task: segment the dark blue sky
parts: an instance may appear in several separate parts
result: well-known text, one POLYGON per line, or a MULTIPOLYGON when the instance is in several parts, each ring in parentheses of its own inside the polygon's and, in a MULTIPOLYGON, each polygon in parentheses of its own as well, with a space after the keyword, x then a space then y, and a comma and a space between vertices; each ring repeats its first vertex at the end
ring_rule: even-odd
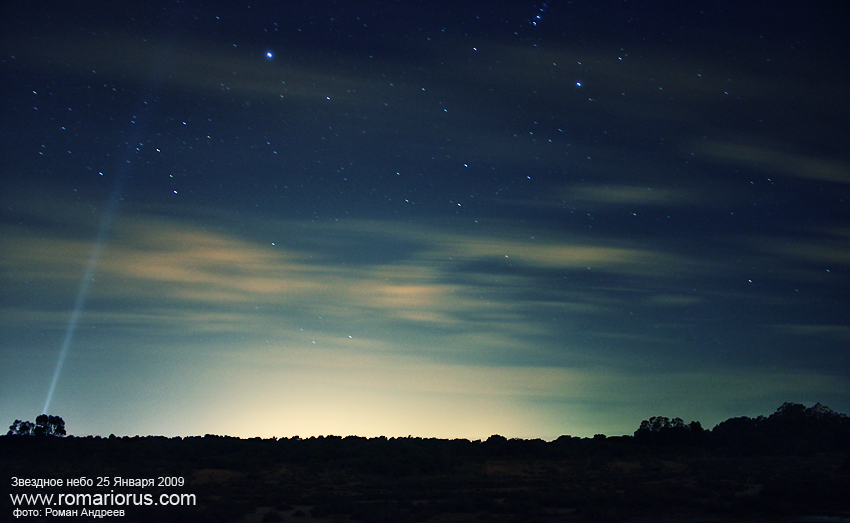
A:
POLYGON ((3 76, 2 331, 0 413, 10 421, 50 410, 75 434, 383 435, 544 437, 629 433, 653 414, 700 420, 708 427, 731 416, 767 414, 783 402, 824 403, 843 413, 850 409, 848 296, 848 103, 846 17, 823 4, 691 2, 488 2, 446 7, 417 2, 262 3, 148 2, 130 6, 19 5, 3 20, 0 72, 3 76))

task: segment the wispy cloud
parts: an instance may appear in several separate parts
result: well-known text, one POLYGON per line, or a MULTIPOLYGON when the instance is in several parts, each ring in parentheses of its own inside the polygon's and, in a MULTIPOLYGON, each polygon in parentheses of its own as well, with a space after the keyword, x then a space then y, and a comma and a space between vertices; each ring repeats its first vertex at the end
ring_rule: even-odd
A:
POLYGON ((584 183, 563 187, 561 194, 556 197, 566 203, 581 205, 592 204, 611 205, 648 206, 679 207, 699 204, 707 199, 705 193, 687 189, 664 186, 617 184, 589 184, 584 183))
MULTIPOLYGON (((706 277, 720 278, 731 268, 667 244, 652 245, 620 238, 564 236, 542 228, 492 225, 462 230, 390 221, 298 222, 262 220, 262 230, 287 239, 283 244, 257 241, 255 231, 249 235, 197 225, 189 218, 178 220, 143 214, 124 214, 117 220, 97 267, 89 306, 82 321, 104 322, 118 328, 150 322, 151 326, 180 324, 186 332, 258 332, 276 323, 309 324, 317 317, 357 320, 373 327, 401 324, 442 333, 491 331, 541 334, 544 323, 534 317, 544 314, 590 315, 600 318, 631 303, 654 307, 688 307, 713 299, 710 291, 695 295, 677 282, 706 277), (625 282, 640 277, 640 293, 629 298, 629 287, 582 284, 569 286, 556 282, 582 274, 607 275, 625 282), (353 260, 348 249, 369 244, 374 257, 360 251, 353 260)), ((49 228, 23 231, 13 225, 4 231, 10 254, 2 262, 8 281, 38 289, 45 300, 7 307, 9 313, 21 321, 62 323, 63 315, 55 311, 58 303, 70 304, 92 246, 86 235, 64 236, 49 228)), ((843 264, 845 258, 838 238, 830 242, 779 246, 783 259, 826 259, 843 264)), ((800 268, 773 264, 773 273, 799 277, 800 268)), ((630 189, 621 197, 640 200, 630 189)), ((736 291, 716 289, 719 297, 736 291)), ((738 294, 748 301, 760 295, 738 294)), ((44 223, 66 219, 55 215, 44 223)))
POLYGON ((773 328, 782 333, 803 337, 812 337, 839 340, 850 341, 850 327, 844 325, 820 324, 785 324, 783 325, 774 325, 773 328))
POLYGON ((850 183, 850 164, 839 159, 827 157, 820 157, 793 152, 788 144, 778 144, 771 146, 757 144, 751 141, 733 142, 714 140, 699 143, 698 149, 701 153, 723 163, 758 169, 770 173, 846 184, 850 183))

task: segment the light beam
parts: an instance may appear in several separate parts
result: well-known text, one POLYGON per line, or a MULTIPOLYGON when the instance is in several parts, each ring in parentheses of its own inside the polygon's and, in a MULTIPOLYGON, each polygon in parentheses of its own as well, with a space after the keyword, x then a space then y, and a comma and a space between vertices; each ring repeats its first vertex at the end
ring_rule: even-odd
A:
MULTIPOLYGON (((115 193, 110 199, 101 219, 97 236, 84 273, 82 277, 72 313, 67 326, 54 373, 42 413, 47 414, 65 361, 73 340, 78 321, 81 315, 90 290, 92 277, 98 262, 116 210, 118 201, 118 188, 115 193)), ((118 183, 120 186, 120 174, 118 183)))

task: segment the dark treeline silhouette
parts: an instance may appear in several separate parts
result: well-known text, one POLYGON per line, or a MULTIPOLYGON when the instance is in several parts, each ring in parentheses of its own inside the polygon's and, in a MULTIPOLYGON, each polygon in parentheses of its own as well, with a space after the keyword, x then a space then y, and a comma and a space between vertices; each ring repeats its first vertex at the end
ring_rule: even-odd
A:
POLYGON ((680 418, 655 417, 643 421, 634 435, 635 442, 662 447, 669 446, 698 445, 711 450, 726 450, 738 453, 759 454, 784 453, 797 454, 809 454, 819 452, 841 451, 850 449, 850 419, 847 415, 835 412, 819 403, 807 408, 802 404, 785 403, 769 416, 729 418, 709 431, 704 430, 699 422, 693 421, 686 425, 680 418))
POLYGON ((36 419, 35 423, 28 421, 17 420, 11 425, 7 435, 12 436, 51 436, 62 437, 66 435, 64 424, 62 417, 44 414, 40 414, 36 419))
POLYGON ((549 442, 539 439, 509 439, 497 434, 482 440, 406 437, 400 438, 345 436, 333 436, 243 439, 229 436, 210 435, 166 438, 161 436, 132 437, 68 436, 47 446, 40 438, 22 438, 14 436, 65 435, 64 422, 59 416, 39 415, 36 423, 15 421, 0 447, 0 457, 7 453, 50 452, 74 456, 98 456, 113 464, 167 460, 186 468, 240 468, 261 467, 270 462, 298 464, 333 463, 367 472, 402 476, 414 474, 451 472, 469 459, 512 457, 548 459, 597 453, 626 456, 637 453, 660 453, 685 450, 736 455, 809 455, 814 453, 850 451, 850 418, 819 404, 807 408, 801 404, 785 403, 769 416, 730 418, 710 430, 704 430, 699 422, 684 423, 682 419, 657 416, 643 421, 632 436, 607 436, 599 434, 592 438, 580 438, 566 435, 549 442))
MULTIPOLYGON (((244 439, 214 435, 179 437, 28 437, 36 433, 17 419, 8 436, 0 437, 0 462, 9 476, 34 477, 135 477, 182 476, 201 502, 196 506, 165 510, 160 507, 131 507, 133 521, 238 521, 258 507, 267 507, 266 521, 287 520, 298 511, 315 516, 343 515, 358 522, 425 521, 440 514, 468 514, 476 522, 485 513, 499 521, 561 521, 565 513, 575 520, 624 520, 674 514, 739 519, 781 516, 837 514, 846 509, 846 492, 850 491, 850 472, 841 469, 850 451, 850 418, 818 404, 810 407, 787 402, 769 416, 731 418, 706 431, 699 422, 656 416, 643 421, 633 435, 585 438, 562 436, 551 442, 538 439, 510 439, 496 434, 484 440, 337 436, 244 439)), ((146 490, 154 493, 173 489, 146 490)))
POLYGON ((717 425, 711 432, 711 442, 716 445, 752 454, 773 453, 785 453, 804 454, 846 450, 850 445, 850 418, 844 414, 837 413, 818 403, 808 409, 801 404, 785 403, 773 414, 767 417, 760 416, 756 418, 741 417, 729 419, 717 425))
MULTIPOLYGON (((426 468, 439 467, 439 461, 430 458, 441 455, 527 455, 552 456, 576 446, 586 449, 603 441, 608 448, 613 443, 632 444, 663 449, 667 447, 700 446, 711 449, 753 453, 793 453, 798 454, 850 450, 850 417, 833 411, 820 403, 808 408, 801 404, 785 403, 769 416, 730 418, 707 431, 699 421, 684 422, 681 418, 655 416, 643 421, 632 436, 607 436, 600 433, 589 439, 564 435, 550 442, 539 439, 510 439, 495 434, 484 440, 422 438, 414 437, 398 438, 349 436, 345 437, 331 435, 306 438, 241 438, 214 435, 165 438, 160 436, 110 437, 91 436, 70 438, 109 442, 121 446, 118 442, 149 440, 159 451, 181 440, 204 448, 204 455, 225 455, 242 444, 253 451, 272 448, 278 456, 298 461, 345 459, 361 455, 371 455, 380 450, 385 457, 402 456, 408 460, 422 453, 430 455, 426 468)), ((36 418, 36 423, 16 419, 6 436, 66 436, 65 423, 61 417, 42 414, 36 418)))

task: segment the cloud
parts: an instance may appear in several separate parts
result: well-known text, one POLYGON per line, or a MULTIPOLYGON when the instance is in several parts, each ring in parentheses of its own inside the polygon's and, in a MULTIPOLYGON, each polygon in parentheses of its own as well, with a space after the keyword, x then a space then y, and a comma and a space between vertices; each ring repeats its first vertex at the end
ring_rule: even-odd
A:
MULTIPOLYGON (((622 289, 586 288, 562 285, 562 276, 578 272, 653 279, 693 270, 695 262, 673 254, 646 249, 629 243, 548 236, 546 232, 505 226, 462 231, 431 225, 387 221, 299 222, 249 218, 238 232, 216 223, 206 209, 185 210, 169 219, 156 214, 126 210, 116 217, 95 268, 89 296, 77 325, 89 351, 111 350, 97 340, 129 336, 142 346, 149 340, 178 340, 188 346, 229 343, 236 353, 253 340, 298 339, 302 348, 342 341, 358 354, 379 351, 397 355, 419 352, 434 361, 510 366, 584 360, 583 351, 570 349, 557 340, 573 322, 587 337, 596 327, 592 319, 607 318, 624 306, 622 289), (259 241, 260 230, 297 247, 259 241), (370 249, 350 259, 352 245, 370 245, 370 249)), ((4 314, 19 329, 65 329, 98 225, 62 208, 47 206, 33 210, 32 222, 76 224, 73 236, 50 226, 6 229, 7 244, 15 255, 1 261, 14 295, 31 298, 9 301, 4 314)))
POLYGON ((684 295, 679 295, 660 294, 649 297, 649 301, 652 303, 665 306, 679 307, 697 304, 703 301, 700 297, 684 295))
POLYGON ((738 166, 742 165, 775 174, 846 184, 850 183, 850 166, 847 162, 831 158, 811 156, 791 151, 792 147, 785 144, 778 144, 773 146, 757 145, 753 143, 731 142, 716 140, 707 140, 700 143, 697 148, 701 153, 721 162, 738 166))
POLYGON ((698 196, 694 191, 686 189, 660 186, 618 184, 576 184, 563 187, 561 193, 557 198, 565 203, 574 204, 597 204, 614 205, 679 207, 698 203, 701 198, 705 200, 705 195, 698 196))
MULTIPOLYGON (((615 364, 607 349, 591 357, 585 345, 607 339, 619 346, 639 344, 662 348, 677 343, 706 307, 719 303, 793 306, 802 302, 798 295, 777 296, 759 281, 744 288, 716 286, 697 292, 687 282, 726 279, 732 269, 746 283, 748 272, 665 244, 598 236, 566 235, 543 227, 498 222, 466 228, 385 220, 357 220, 314 222, 276 220, 259 216, 242 218, 238 230, 231 228, 228 217, 204 208, 163 215, 127 210, 119 214, 100 256, 80 326, 106 333, 173 337, 189 344, 204 343, 216 337, 279 340, 301 333, 312 333, 303 345, 340 338, 351 348, 364 339, 397 355, 420 349, 435 361, 486 361, 488 365, 567 364, 594 360, 615 364), (662 329, 634 332, 613 320, 628 317, 633 312, 662 329), (688 309, 687 315, 671 321, 670 312, 688 309), (274 245, 262 238, 285 238, 274 245), (572 347, 569 340, 584 340, 572 347)), ((65 327, 98 225, 64 208, 47 206, 31 210, 25 221, 64 226, 8 226, 3 232, 12 255, 1 261, 11 295, 22 299, 8 300, 4 316, 21 328, 61 329, 65 327)), ((772 277, 800 277, 798 267, 772 259, 772 277)), ((646 365, 628 357, 618 360, 623 366, 646 365)), ((613 192, 632 200, 632 190, 613 192)), ((75 212, 88 217, 87 208, 75 212)))
POLYGON ((850 326, 843 325, 823 324, 780 324, 771 326, 782 334, 806 337, 824 338, 831 340, 850 341, 850 326))
POLYGON ((762 243, 764 249, 788 259, 792 259, 798 262, 815 263, 828 266, 850 266, 850 253, 846 247, 850 241, 850 228, 832 227, 830 228, 804 229, 799 231, 798 235, 790 237, 780 237, 762 243))
POLYGON ((107 77, 112 81, 128 81, 139 84, 152 84, 170 89, 188 90, 228 99, 253 99, 324 102, 330 96, 338 101, 355 96, 361 100, 373 92, 375 86, 357 74, 347 76, 336 63, 333 72, 321 69, 327 59, 316 51, 294 48, 279 50, 279 61, 267 62, 249 48, 235 44, 227 45, 191 38, 169 38, 151 34, 91 30, 86 33, 56 34, 25 42, 7 41, 6 46, 13 49, 16 57, 35 67, 61 68, 78 75, 107 77), (292 62, 284 58, 288 51, 303 58, 292 62))

